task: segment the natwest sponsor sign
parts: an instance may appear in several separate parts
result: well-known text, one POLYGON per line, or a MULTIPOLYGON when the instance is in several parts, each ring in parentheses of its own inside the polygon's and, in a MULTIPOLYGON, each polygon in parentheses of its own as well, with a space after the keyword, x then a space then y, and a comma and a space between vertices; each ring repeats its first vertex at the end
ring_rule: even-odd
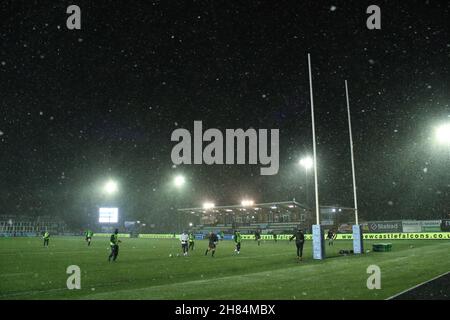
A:
POLYGON ((377 221, 373 222, 368 222, 368 226, 369 232, 384 233, 384 232, 388 233, 393 232, 402 232, 402 221, 382 221, 378 222, 377 221))

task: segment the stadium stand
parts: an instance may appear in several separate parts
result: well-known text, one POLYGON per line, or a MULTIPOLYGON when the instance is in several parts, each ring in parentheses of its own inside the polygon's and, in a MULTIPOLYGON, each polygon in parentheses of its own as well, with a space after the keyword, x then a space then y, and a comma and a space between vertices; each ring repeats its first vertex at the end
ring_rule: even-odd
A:
POLYGON ((68 229, 66 223, 60 220, 47 216, 39 216, 35 217, 27 216, 12 216, 2 215, 0 218, 0 236, 6 237, 25 236, 36 236, 40 235, 47 230, 51 234, 64 234, 68 232, 68 229))

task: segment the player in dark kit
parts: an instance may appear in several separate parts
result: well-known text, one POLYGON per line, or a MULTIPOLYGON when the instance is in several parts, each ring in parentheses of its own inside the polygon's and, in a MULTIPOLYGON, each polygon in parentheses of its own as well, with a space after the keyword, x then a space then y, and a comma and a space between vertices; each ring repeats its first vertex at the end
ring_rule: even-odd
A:
POLYGON ((205 252, 205 256, 207 255, 209 251, 212 251, 212 257, 214 257, 215 252, 216 248, 216 245, 218 241, 218 239, 217 235, 212 232, 211 231, 208 237, 209 241, 209 244, 207 249, 205 252))
POLYGON ((111 235, 110 239, 111 253, 109 256, 108 261, 111 262, 111 257, 113 261, 116 261, 119 251, 119 243, 121 243, 121 242, 118 238, 118 229, 116 229, 114 233, 114 234, 111 235))
POLYGON ((333 242, 336 236, 333 231, 334 230, 330 229, 327 234, 328 244, 330 246, 334 245, 334 243, 333 242))
POLYGON ((303 246, 305 240, 303 231, 300 229, 298 229, 294 234, 294 235, 290 237, 289 241, 291 241, 295 238, 296 239, 297 255, 299 261, 302 261, 303 246))
POLYGON ((240 254, 240 252, 242 236, 240 232, 236 230, 234 234, 234 240, 236 244, 235 252, 238 254, 240 254))
POLYGON ((258 246, 260 246, 261 237, 260 232, 258 229, 256 232, 255 230, 255 241, 259 242, 258 243, 258 246))

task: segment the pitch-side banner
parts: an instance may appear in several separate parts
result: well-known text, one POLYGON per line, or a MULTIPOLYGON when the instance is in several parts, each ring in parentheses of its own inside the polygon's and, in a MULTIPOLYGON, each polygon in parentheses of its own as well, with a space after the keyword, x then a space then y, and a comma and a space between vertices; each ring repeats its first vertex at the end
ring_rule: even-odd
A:
MULTIPOLYGON (((424 239, 434 240, 445 239, 450 239, 450 232, 427 232, 425 233, 363 233, 362 238, 365 240, 392 239, 394 240, 396 239, 401 240, 403 239, 408 240, 415 239, 419 240, 424 239)), ((337 234, 335 240, 353 240, 353 234, 337 234)), ((277 240, 288 240, 292 235, 277 235, 277 240)), ((254 235, 243 235, 241 239, 254 240, 254 235)), ((273 242, 273 237, 270 235, 263 235, 261 239, 268 240, 272 240, 273 242)), ((312 234, 305 234, 305 240, 312 240, 312 234)), ((326 238, 326 235, 323 236, 326 238)))
MULTIPOLYGON (((94 233, 94 237, 110 237, 111 235, 111 233, 94 233)), ((118 236, 119 237, 126 238, 130 238, 130 234, 123 234, 119 233, 118 236)))
MULTIPOLYGON (((426 232, 421 233, 369 233, 363 234, 363 239, 366 240, 409 240, 435 240, 446 239, 450 240, 450 232, 426 232)), ((336 239, 349 240, 353 239, 353 236, 350 234, 338 234, 336 239)))
POLYGON ((387 222, 381 221, 375 221, 373 222, 368 222, 368 226, 369 232, 378 233, 387 233, 402 232, 402 221, 391 221, 387 222))
MULTIPOLYGON (((365 240, 381 240, 385 239, 398 240, 444 240, 442 239, 450 240, 450 232, 427 232, 425 233, 363 233, 362 237, 365 240)), ((173 236, 173 234, 139 234, 139 238, 167 239, 177 239, 180 235, 173 236)), ((336 234, 336 240, 353 240, 353 234, 336 234)), ((287 234, 281 234, 277 236, 277 240, 288 240, 293 235, 287 234)), ((271 235, 261 235, 261 239, 268 241, 274 241, 273 236, 271 235)), ((255 240, 254 235, 242 235, 242 240, 255 240)), ((305 234, 305 240, 312 240, 312 234, 305 234)), ((105 236, 109 236, 109 234, 94 234, 97 236, 101 235, 105 236)), ((124 237, 129 237, 129 235, 124 235, 124 237)), ((326 235, 323 236, 326 238, 326 235)))
POLYGON ((138 237, 141 238, 150 238, 167 239, 177 239, 181 236, 177 234, 176 235, 172 234, 139 234, 138 237))

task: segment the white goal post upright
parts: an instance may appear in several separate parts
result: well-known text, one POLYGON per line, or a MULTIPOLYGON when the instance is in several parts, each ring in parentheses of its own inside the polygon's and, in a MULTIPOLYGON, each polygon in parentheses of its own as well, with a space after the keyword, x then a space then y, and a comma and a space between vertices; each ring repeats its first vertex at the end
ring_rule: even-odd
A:
POLYGON ((353 234, 353 250, 355 254, 359 254, 364 252, 363 245, 363 241, 362 229, 359 224, 358 211, 356 185, 356 181, 354 159, 353 142, 352 131, 350 110, 348 88, 348 84, 346 79, 345 82, 345 88, 347 108, 348 122, 349 127, 350 149, 351 156, 352 176, 353 192, 354 200, 355 222, 355 226, 354 224, 352 228, 353 234))
POLYGON ((313 242, 313 258, 321 260, 325 258, 325 252, 323 231, 320 225, 320 208, 319 203, 318 184, 317 163, 316 146, 315 123, 314 111, 313 90, 312 83, 311 60, 309 52, 308 55, 308 63, 309 77, 311 110, 312 126, 313 148, 313 161, 314 173, 315 195, 316 224, 312 226, 313 242))

